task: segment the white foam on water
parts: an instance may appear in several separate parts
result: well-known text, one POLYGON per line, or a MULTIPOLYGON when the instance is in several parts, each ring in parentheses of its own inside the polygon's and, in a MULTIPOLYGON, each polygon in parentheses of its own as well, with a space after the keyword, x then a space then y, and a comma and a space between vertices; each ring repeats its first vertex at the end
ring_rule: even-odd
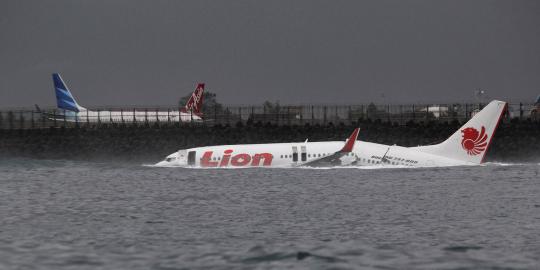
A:
POLYGON ((513 163, 495 162, 487 162, 480 165, 485 166, 522 166, 529 165, 531 164, 523 163, 513 163))
MULTIPOLYGON (((494 162, 487 162, 485 163, 476 165, 472 164, 468 165, 452 166, 417 166, 393 165, 383 165, 379 164, 375 165, 347 166, 338 166, 320 167, 298 166, 291 166, 285 165, 281 166, 261 167, 230 167, 232 166, 224 167, 206 167, 194 166, 176 165, 166 164, 168 165, 148 164, 142 164, 143 167, 164 168, 183 168, 187 169, 208 170, 220 170, 225 169, 229 170, 233 169, 256 169, 260 168, 269 169, 297 169, 320 170, 343 169, 377 170, 382 169, 410 169, 433 168, 465 167, 473 167, 477 166, 481 167, 494 166, 524 166, 532 164, 530 163, 516 163, 494 162)), ((536 164, 540 166, 540 163, 536 164)))
POLYGON ((207 167, 193 166, 171 165, 145 164, 141 165, 145 167, 162 168, 183 168, 187 169, 208 170, 220 170, 227 169, 225 170, 246 169, 295 169, 318 170, 346 169, 376 170, 379 169, 411 169, 431 167, 435 167, 436 166, 415 167, 400 165, 380 165, 346 166, 336 166, 320 167, 298 166, 291 166, 283 165, 285 166, 257 167, 207 167))

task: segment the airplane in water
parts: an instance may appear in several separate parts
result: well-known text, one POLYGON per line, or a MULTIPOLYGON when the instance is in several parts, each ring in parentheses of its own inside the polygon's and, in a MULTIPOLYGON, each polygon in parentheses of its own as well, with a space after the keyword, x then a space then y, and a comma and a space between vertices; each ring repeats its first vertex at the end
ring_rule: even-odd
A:
POLYGON ((202 107, 204 87, 205 83, 199 83, 184 107, 178 110, 160 111, 147 111, 127 110, 125 111, 89 110, 79 105, 58 73, 52 75, 56 96, 58 113, 54 113, 44 112, 36 105, 37 110, 51 120, 73 122, 107 123, 134 122, 199 122, 203 121, 202 116, 202 107))
POLYGON ((506 110, 507 102, 494 100, 485 107, 445 141, 440 144, 414 147, 403 147, 395 145, 386 145, 361 141, 357 141, 360 128, 356 128, 346 141, 309 142, 258 144, 208 146, 180 150, 166 157, 166 159, 156 164, 158 166, 180 166, 209 168, 232 167, 303 167, 360 166, 397 166, 418 167, 475 165, 483 162, 497 127, 506 110))

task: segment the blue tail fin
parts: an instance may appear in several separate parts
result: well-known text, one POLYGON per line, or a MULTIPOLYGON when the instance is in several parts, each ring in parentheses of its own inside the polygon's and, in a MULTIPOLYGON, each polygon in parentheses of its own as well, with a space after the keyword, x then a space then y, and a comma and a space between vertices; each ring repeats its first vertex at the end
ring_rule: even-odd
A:
POLYGON ((68 88, 58 73, 53 73, 52 76, 54 84, 58 108, 61 109, 77 112, 84 108, 78 105, 68 88))

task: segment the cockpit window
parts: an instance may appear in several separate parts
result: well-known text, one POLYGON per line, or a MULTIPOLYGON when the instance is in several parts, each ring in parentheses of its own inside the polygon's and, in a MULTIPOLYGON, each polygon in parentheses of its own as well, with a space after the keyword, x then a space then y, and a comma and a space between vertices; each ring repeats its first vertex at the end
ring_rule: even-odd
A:
POLYGON ((172 158, 166 158, 166 161, 169 162, 173 160, 172 158))

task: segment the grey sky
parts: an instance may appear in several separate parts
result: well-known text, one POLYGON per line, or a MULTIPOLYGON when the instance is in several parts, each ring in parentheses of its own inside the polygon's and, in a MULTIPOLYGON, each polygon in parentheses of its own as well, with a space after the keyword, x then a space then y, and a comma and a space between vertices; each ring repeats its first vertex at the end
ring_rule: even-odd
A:
POLYGON ((200 1, 144 1, 122 0, 92 1, 38 1, 2 0, 0 6, 0 106, 55 105, 55 99, 50 74, 59 71, 81 105, 173 105, 179 97, 191 91, 198 81, 207 83, 207 90, 217 93, 219 101, 229 104, 257 104, 267 100, 279 100, 282 104, 315 103, 420 102, 448 102, 474 100, 473 92, 476 87, 486 90, 490 97, 513 101, 532 101, 540 92, 540 1, 380 1, 290 1, 200 1))

